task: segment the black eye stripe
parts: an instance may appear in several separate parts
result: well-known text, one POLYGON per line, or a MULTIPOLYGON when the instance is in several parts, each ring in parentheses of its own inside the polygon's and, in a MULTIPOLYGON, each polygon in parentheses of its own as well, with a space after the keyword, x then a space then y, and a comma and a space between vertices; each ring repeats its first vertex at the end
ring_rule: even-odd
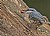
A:
POLYGON ((30 9, 26 10, 27 11, 35 11, 33 10, 28 10, 30 9))
POLYGON ((29 11, 29 9, 28 9, 25 11, 29 11))

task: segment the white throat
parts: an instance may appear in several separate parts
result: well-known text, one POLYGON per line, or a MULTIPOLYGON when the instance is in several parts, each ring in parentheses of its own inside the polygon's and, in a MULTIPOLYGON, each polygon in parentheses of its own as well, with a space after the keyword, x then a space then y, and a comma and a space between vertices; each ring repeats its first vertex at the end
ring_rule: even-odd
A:
POLYGON ((32 11, 25 11, 28 13, 34 12, 32 11))

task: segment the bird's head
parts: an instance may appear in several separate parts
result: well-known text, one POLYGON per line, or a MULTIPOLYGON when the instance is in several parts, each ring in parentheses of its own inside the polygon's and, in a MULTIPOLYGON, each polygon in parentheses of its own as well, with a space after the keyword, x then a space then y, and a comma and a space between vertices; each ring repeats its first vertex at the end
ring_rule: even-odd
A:
POLYGON ((33 12, 37 11, 33 8, 29 8, 26 10, 22 10, 22 12, 28 13, 28 14, 32 12, 33 12))
POLYGON ((37 11, 33 8, 28 8, 27 11, 37 11))

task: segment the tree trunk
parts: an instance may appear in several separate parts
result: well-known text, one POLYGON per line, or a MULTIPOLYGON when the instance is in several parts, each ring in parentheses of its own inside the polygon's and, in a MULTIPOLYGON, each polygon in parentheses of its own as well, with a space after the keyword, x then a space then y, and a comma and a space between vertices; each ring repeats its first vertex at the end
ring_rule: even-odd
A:
MULTIPOLYGON (((30 8, 22 1, 24 0, 0 0, 0 36, 43 36, 43 34, 41 34, 41 31, 40 33, 38 29, 41 28, 43 27, 41 27, 40 26, 37 30, 35 27, 35 25, 32 25, 35 23, 31 24, 30 24, 23 19, 24 15, 23 16, 20 12, 20 10, 30 8)), ((44 34, 44 36, 49 36, 45 34, 44 34)), ((44 28, 47 29, 44 27, 42 28, 44 28)), ((49 32, 47 33, 50 34, 49 32)), ((50 31, 49 29, 48 32, 49 31, 50 31)))

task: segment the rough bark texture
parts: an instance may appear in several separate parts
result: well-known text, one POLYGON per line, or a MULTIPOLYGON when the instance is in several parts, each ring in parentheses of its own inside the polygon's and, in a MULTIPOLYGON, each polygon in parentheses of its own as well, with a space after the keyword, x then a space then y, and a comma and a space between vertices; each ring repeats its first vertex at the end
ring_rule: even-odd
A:
POLYGON ((32 23, 33 24, 30 24, 23 19, 24 15, 23 16, 20 12, 21 9, 25 9, 30 8, 22 1, 24 0, 0 0, 0 36, 50 36, 50 26, 46 24, 45 25, 41 25, 40 27, 36 29, 36 24, 32 23), (20 6, 20 4, 21 4, 21 5, 20 6), (39 29, 40 29, 40 30, 39 31, 39 29))

